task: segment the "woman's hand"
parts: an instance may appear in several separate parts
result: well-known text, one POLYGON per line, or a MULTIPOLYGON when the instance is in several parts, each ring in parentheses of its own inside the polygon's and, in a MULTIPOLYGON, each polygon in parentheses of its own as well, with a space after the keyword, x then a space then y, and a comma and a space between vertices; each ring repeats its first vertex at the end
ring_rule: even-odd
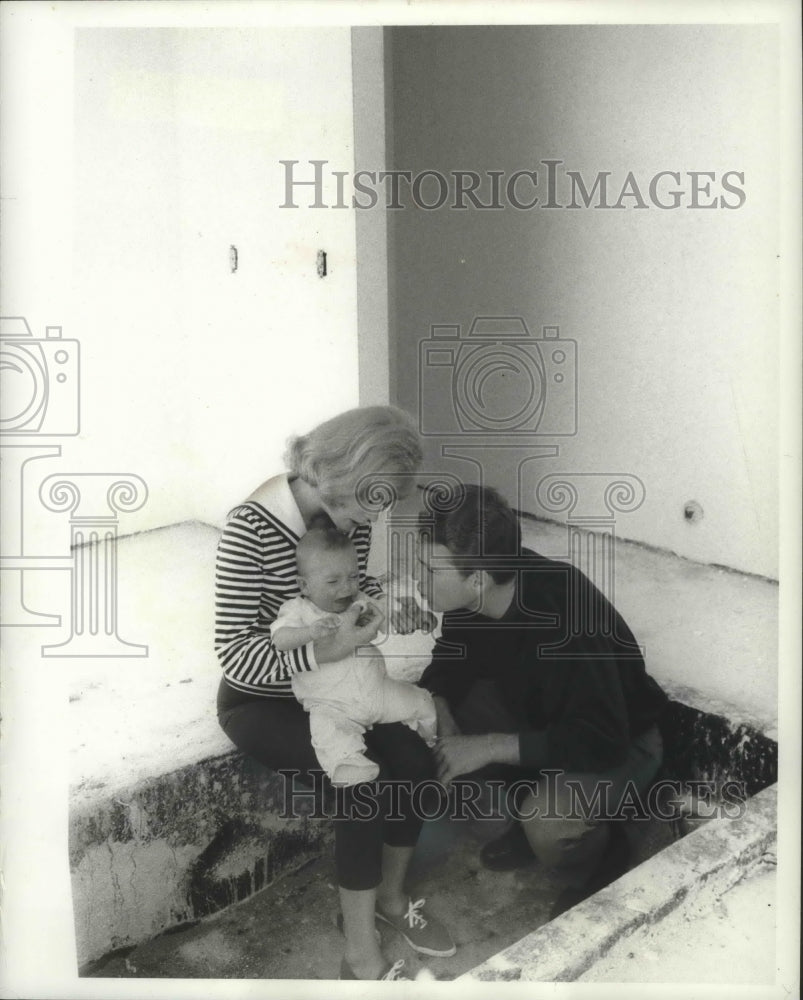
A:
POLYGON ((361 603, 353 606, 341 615, 342 624, 336 632, 315 641, 313 647, 315 657, 318 664, 334 662, 353 654, 357 647, 370 644, 376 637, 385 616, 380 608, 375 602, 371 601, 366 609, 361 603), (356 624, 358 618, 363 620, 367 612, 373 612, 370 620, 360 626, 356 624))

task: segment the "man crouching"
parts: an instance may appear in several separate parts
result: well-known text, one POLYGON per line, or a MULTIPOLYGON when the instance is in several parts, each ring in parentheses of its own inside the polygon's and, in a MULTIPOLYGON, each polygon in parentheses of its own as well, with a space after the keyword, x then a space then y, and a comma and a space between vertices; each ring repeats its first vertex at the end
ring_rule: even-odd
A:
POLYGON ((667 702, 666 695, 646 671, 644 659, 630 629, 606 597, 577 568, 522 548, 518 516, 494 489, 464 485, 457 503, 447 511, 421 514, 417 572, 419 589, 433 610, 444 612, 442 631, 420 683, 433 694, 438 714, 438 741, 435 750, 440 779, 447 785, 458 776, 503 778, 523 791, 514 803, 517 819, 506 833, 483 847, 480 858, 487 868, 507 871, 537 860, 561 873, 567 886, 551 910, 554 917, 626 871, 629 851, 622 829, 623 803, 647 791, 662 761, 662 742, 657 722, 667 702))

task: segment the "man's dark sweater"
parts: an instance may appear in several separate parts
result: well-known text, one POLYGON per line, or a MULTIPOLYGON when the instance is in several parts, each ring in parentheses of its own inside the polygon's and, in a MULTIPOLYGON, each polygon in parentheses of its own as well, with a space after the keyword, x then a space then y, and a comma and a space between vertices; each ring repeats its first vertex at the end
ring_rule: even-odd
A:
POLYGON ((453 707, 459 706, 477 680, 491 679, 505 708, 515 721, 518 730, 521 765, 529 769, 558 768, 574 772, 601 772, 622 762, 630 742, 656 723, 668 699, 648 673, 632 632, 612 605, 578 569, 525 550, 517 580, 517 592, 505 616, 497 620, 476 613, 450 612, 444 615, 442 634, 436 644, 431 661, 419 683, 453 707))

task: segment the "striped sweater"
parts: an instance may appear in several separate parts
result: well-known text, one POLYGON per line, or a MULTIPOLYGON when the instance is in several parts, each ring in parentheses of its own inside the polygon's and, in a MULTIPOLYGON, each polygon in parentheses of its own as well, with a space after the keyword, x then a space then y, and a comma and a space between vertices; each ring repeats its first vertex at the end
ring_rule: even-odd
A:
MULTIPOLYGON (((244 694, 293 698, 290 681, 294 673, 317 669, 311 644, 286 652, 275 650, 270 635, 270 627, 284 601, 299 595, 295 556, 297 543, 305 528, 284 475, 268 482, 267 498, 271 508, 252 500, 243 503, 230 512, 217 549, 216 570, 216 612, 215 647, 228 686, 244 694)), ((357 551, 361 578, 360 588, 375 596, 381 592, 380 584, 365 574, 372 535, 369 524, 356 527, 350 535, 357 551)))

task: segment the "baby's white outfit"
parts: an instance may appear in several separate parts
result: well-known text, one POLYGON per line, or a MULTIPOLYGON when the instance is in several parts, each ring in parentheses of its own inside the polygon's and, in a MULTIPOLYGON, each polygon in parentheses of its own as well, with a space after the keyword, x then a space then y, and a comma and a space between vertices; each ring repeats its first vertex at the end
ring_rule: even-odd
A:
MULTIPOLYGON (((379 772, 379 766, 365 755, 364 732, 377 723, 402 722, 421 734, 426 741, 432 742, 436 734, 436 711, 430 693, 408 682, 395 680, 388 676, 382 655, 352 655, 339 661, 321 665, 319 669, 295 674, 292 679, 292 691, 310 716, 311 741, 321 765, 335 785, 350 785, 375 779, 379 772)), ((308 627, 320 618, 328 615, 307 598, 299 596, 284 603, 271 627, 272 634, 282 627, 308 627)), ((361 594, 360 599, 368 601, 368 596, 361 594)))

